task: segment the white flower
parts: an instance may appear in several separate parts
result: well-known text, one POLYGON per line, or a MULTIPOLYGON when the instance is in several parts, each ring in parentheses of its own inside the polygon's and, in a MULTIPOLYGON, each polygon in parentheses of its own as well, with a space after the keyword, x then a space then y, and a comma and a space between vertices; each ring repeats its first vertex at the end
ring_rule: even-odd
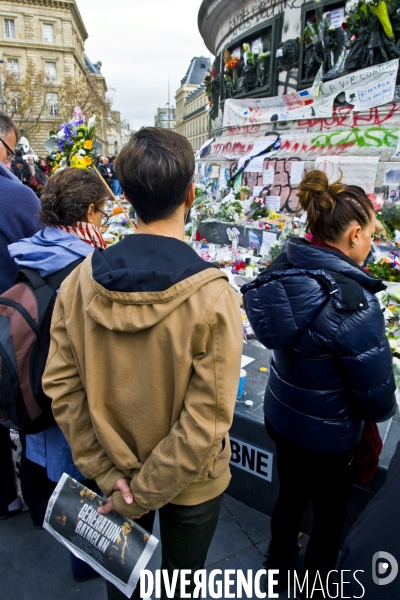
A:
POLYGON ((357 0, 348 0, 350 1, 346 3, 345 7, 346 13, 350 13, 354 12, 358 9, 359 3, 359 1, 357 0))
POLYGON ((96 115, 94 115, 88 120, 87 125, 87 127, 90 128, 95 125, 97 119, 96 115))

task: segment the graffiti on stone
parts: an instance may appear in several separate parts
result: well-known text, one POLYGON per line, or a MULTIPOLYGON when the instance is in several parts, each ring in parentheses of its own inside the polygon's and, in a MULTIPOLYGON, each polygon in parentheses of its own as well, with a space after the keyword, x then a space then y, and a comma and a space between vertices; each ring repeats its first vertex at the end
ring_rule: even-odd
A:
MULTIPOLYGON (((291 183, 291 163, 300 159, 295 158, 281 159, 264 159, 263 170, 274 169, 275 175, 273 184, 268 187, 268 196, 281 196, 281 210, 287 213, 292 214, 298 210, 297 185, 291 183)), ((252 190, 254 186, 263 186, 263 177, 262 173, 251 173, 243 172, 242 185, 248 185, 252 190)), ((230 163, 230 176, 232 177, 237 168, 237 162, 230 163)))
POLYGON ((254 0, 243 3, 243 8, 232 16, 229 22, 229 34, 234 38, 243 32, 248 30, 260 22, 271 18, 287 9, 301 8, 303 0, 254 0))

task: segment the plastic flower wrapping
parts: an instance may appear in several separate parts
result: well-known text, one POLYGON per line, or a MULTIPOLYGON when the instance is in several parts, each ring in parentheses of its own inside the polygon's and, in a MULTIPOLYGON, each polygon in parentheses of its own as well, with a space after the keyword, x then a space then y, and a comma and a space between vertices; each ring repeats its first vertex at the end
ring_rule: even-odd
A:
POLYGON ((60 126, 58 133, 50 137, 57 143, 58 151, 52 163, 52 174, 61 168, 68 167, 87 169, 93 164, 96 154, 94 141, 95 133, 96 115, 92 116, 87 123, 80 107, 74 108, 74 116, 70 122, 64 123, 60 126))

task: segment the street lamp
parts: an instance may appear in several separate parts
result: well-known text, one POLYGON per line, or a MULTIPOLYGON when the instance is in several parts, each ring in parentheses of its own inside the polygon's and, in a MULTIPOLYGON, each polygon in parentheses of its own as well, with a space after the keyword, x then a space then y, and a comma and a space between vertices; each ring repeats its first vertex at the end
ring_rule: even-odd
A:
MULTIPOLYGON (((5 111, 6 102, 4 99, 2 86, 1 71, 0 72, 0 102, 2 110, 5 111)), ((4 64, 4 60, 2 59, 0 59, 0 64, 4 64)))

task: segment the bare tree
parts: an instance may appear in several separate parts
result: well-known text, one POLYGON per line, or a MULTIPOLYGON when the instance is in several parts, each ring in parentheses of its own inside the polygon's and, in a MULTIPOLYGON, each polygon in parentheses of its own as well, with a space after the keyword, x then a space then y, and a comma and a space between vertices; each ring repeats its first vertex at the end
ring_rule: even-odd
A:
POLYGON ((3 66, 2 70, 3 90, 8 112, 24 136, 28 137, 31 132, 40 128, 44 125, 47 131, 51 129, 57 130, 61 123, 72 119, 74 107, 80 106, 84 114, 89 117, 96 113, 98 120, 97 133, 100 141, 104 141, 108 125, 113 121, 111 112, 112 100, 107 96, 103 78, 81 73, 77 75, 65 77, 61 84, 50 80, 43 71, 38 71, 33 63, 28 63, 27 69, 24 74, 19 75, 3 66), (57 94, 56 99, 49 103, 49 94, 57 94))
POLYGON ((58 123, 68 121, 71 119, 75 107, 79 106, 88 118, 96 113, 98 120, 98 124, 96 128, 97 137, 103 142, 105 142, 107 128, 112 122, 112 99, 106 93, 104 83, 104 79, 89 75, 86 77, 80 73, 73 77, 69 76, 65 78, 62 86, 58 91, 59 102, 58 107, 58 123))
POLYGON ((2 73, 4 96, 7 103, 7 110, 23 135, 28 136, 31 131, 40 127, 42 117, 47 114, 48 110, 47 94, 53 91, 55 87, 54 82, 50 81, 43 72, 37 70, 34 64, 29 62, 26 71, 23 75, 19 75, 3 66, 2 73))

